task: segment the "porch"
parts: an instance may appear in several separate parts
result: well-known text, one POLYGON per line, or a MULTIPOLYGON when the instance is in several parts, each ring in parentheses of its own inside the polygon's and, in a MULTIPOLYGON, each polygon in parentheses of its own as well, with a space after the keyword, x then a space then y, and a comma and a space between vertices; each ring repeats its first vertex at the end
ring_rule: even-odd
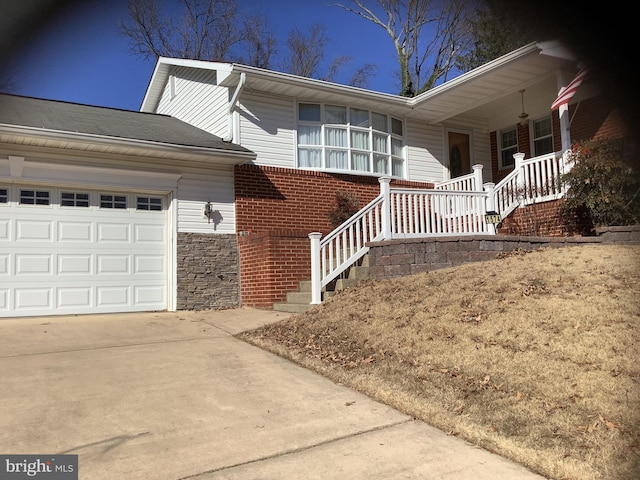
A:
MULTIPOLYGON (((467 246, 467 262, 470 254, 478 261, 497 254, 495 243, 496 225, 519 207, 558 200, 564 193, 558 177, 568 169, 566 152, 557 152, 525 160, 522 153, 514 154, 515 169, 498 183, 482 183, 482 165, 474 165, 471 174, 435 185, 435 189, 421 190, 391 187, 389 178, 380 178, 380 194, 350 219, 323 238, 321 233, 316 232, 309 234, 311 245, 311 305, 321 303, 327 286, 345 274, 368 253, 372 245, 410 244, 419 245, 428 239, 433 250, 439 239, 444 246, 453 239, 458 249, 460 244, 467 246), (494 245, 483 251, 482 245, 494 245)), ((403 270, 415 268, 421 263, 407 262, 403 270)), ((378 269, 384 265, 372 265, 378 269)), ((407 255, 406 251, 397 254, 407 255)), ((417 253, 427 254, 426 250, 417 253)))

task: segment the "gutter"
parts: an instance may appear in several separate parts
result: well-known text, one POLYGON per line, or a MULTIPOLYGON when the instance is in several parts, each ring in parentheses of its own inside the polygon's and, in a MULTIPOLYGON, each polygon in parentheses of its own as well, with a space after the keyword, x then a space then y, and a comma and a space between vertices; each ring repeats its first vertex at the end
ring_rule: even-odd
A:
POLYGON ((243 71, 240 75, 240 78, 230 102, 228 108, 227 112, 228 120, 228 131, 226 136, 222 137, 223 142, 231 142, 233 139, 233 135, 234 125, 233 116, 234 110, 239 98, 241 92, 246 82, 246 75, 243 71))

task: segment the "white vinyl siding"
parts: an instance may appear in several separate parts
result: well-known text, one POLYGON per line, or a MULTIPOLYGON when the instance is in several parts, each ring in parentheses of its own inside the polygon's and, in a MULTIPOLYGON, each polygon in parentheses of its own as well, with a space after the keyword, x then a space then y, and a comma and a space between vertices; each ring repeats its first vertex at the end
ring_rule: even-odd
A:
POLYGON ((240 138, 238 143, 257 154, 255 164, 289 168, 295 168, 294 118, 295 106, 291 99, 279 97, 270 97, 252 94, 245 92, 242 97, 242 101, 238 108, 240 123, 240 138))
POLYGON ((228 120, 229 88, 216 86, 216 71, 199 70, 173 66, 172 75, 166 85, 157 109, 158 113, 172 116, 220 137, 225 137, 228 132, 228 120))
POLYGON ((186 175, 180 179, 178 189, 177 213, 178 217, 178 232, 203 233, 235 234, 235 210, 234 199, 233 170, 227 171, 216 171, 215 175, 203 177, 203 176, 186 175), (207 202, 211 202, 211 207, 216 213, 210 222, 204 215, 204 207, 207 202))
POLYGON ((421 182, 442 181, 444 172, 443 166, 440 160, 443 156, 442 139, 442 127, 438 126, 432 126, 425 123, 410 120, 406 122, 407 154, 407 180, 421 182))

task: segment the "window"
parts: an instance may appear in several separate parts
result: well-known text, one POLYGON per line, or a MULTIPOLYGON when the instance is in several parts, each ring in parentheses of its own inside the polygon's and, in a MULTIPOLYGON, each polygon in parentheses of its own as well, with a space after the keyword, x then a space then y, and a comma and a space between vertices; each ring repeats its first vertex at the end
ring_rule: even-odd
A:
POLYGON ((517 131, 514 126, 512 129, 501 131, 500 135, 501 155, 501 163, 500 167, 501 169, 514 166, 515 161, 512 155, 518 152, 517 131))
POLYGON ((337 105, 302 103, 298 104, 298 127, 297 131, 298 153, 298 167, 303 168, 364 172, 403 177, 405 165, 404 132, 403 121, 378 112, 337 105))
POLYGON ((65 192, 61 192, 61 200, 60 202, 61 206, 80 207, 89 207, 89 193, 65 192))
POLYGON ((137 203, 136 208, 137 210, 158 211, 162 211, 162 198, 150 197, 137 197, 137 203))
POLYGON ((5 204, 8 203, 8 189, 6 188, 0 188, 0 202, 1 204, 5 204))
POLYGON ((537 120, 533 122, 533 134, 534 156, 538 156, 553 152, 552 120, 550 116, 543 119, 537 120))
POLYGON ((20 204, 29 205, 50 205, 50 192, 46 191, 30 190, 20 190, 20 204))
POLYGON ((122 195, 100 194, 100 208, 117 209, 127 209, 127 200, 126 196, 122 195))

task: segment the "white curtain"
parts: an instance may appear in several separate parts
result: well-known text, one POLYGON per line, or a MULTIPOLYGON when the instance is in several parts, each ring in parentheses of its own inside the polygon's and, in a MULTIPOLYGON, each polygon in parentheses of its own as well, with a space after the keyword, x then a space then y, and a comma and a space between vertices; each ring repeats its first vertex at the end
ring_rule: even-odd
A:
POLYGON ((370 146, 369 145, 369 132, 364 132, 352 130, 351 135, 351 148, 354 148, 364 150, 369 150, 370 146))
POLYGON ((385 135, 375 134, 374 132, 373 139, 373 147, 374 151, 382 153, 386 153, 388 152, 387 145, 387 136, 385 135))
POLYGON ((348 169, 348 152, 345 150, 341 150, 327 149, 326 156, 327 154, 327 168, 336 169, 348 169))
POLYGON ((299 148, 298 153, 298 160, 300 168, 321 168, 321 150, 317 149, 305 148, 299 148))
POLYGON ((365 153, 356 152, 352 152, 352 169, 358 171, 363 171, 367 172, 370 171, 369 162, 369 154, 365 153))
POLYGON ((300 125, 298 128, 298 144, 303 145, 321 145, 321 126, 312 126, 300 125))
POLYGON ((326 130, 326 145, 331 146, 348 147, 347 138, 347 133, 346 129, 333 128, 327 127, 326 130))

